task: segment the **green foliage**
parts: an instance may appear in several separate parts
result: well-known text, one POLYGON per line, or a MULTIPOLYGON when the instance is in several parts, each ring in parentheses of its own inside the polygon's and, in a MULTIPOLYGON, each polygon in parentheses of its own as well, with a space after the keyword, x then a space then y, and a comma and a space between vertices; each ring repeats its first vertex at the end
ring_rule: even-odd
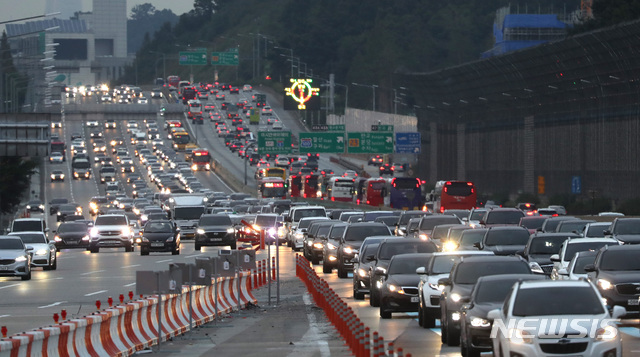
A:
POLYGON ((169 28, 178 21, 178 16, 168 9, 158 10, 150 3, 144 3, 133 7, 131 11, 131 18, 127 22, 127 34, 128 36, 127 49, 129 53, 133 53, 139 51, 142 46, 144 39, 146 35, 152 36, 168 23, 169 28))
POLYGON ((592 8, 593 14, 593 18, 580 25, 575 27, 572 33, 577 33, 589 31, 596 29, 615 25, 624 22, 636 20, 640 17, 640 0, 594 0, 592 8))
POLYGON ((24 160, 19 157, 0 157, 0 167, 3 167, 0 171, 0 212, 7 213, 13 212, 15 208, 20 204, 22 194, 30 188, 30 176, 34 173, 37 166, 36 162, 29 160, 24 160))

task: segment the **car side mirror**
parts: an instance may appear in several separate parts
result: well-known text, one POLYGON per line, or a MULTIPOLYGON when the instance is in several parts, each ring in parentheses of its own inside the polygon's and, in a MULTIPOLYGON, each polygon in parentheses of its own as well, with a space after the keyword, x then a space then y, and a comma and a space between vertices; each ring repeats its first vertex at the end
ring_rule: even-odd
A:
POLYGON ((612 314, 612 318, 617 319, 621 318, 627 314, 627 309, 622 306, 616 305, 613 307, 612 314))
POLYGON ((386 270, 384 268, 380 267, 376 267, 374 271, 374 275, 379 276, 387 276, 386 270))
POLYGON ((32 246, 26 246, 26 251, 28 252, 32 252, 34 249, 34 247, 32 246))
POLYGON ((442 278, 438 280, 438 285, 446 286, 450 286, 451 285, 451 281, 450 278, 442 278))
POLYGON ((484 220, 480 220, 479 223, 481 225, 485 225, 485 221, 484 220))
POLYGON ((561 269, 558 269, 557 273, 559 274, 557 275, 567 276, 569 275, 567 269, 565 268, 560 268, 561 269))
POLYGON ((585 266, 584 269, 587 272, 595 272, 597 270, 594 264, 589 264, 585 266))
POLYGON ((540 227, 539 226, 536 230, 536 232, 543 232, 542 228, 540 227))
POLYGON ((612 232, 609 230, 605 230, 603 231, 604 235, 612 235, 612 232))
POLYGON ((426 269, 425 267, 420 267, 416 269, 416 274, 421 275, 425 275, 427 274, 426 269))
POLYGON ((373 255, 367 255, 365 258, 366 261, 375 261, 375 256, 373 255))
POLYGON ((475 247, 479 249, 481 249, 481 244, 480 242, 476 242, 472 245, 475 247))
POLYGON ((553 262, 560 262, 560 259, 558 254, 553 254, 552 256, 551 254, 550 260, 553 262))
POLYGON ((515 254, 519 256, 524 258, 525 256, 525 252, 523 251, 517 251, 515 254))

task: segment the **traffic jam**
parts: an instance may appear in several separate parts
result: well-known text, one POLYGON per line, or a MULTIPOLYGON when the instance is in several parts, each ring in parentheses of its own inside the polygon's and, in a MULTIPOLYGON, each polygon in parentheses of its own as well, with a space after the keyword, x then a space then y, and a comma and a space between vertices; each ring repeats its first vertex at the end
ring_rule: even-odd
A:
MULTIPOLYGON (((405 163, 387 163, 377 154, 367 161, 375 174, 319 166, 319 154, 267 156, 259 154, 256 131, 278 131, 285 127, 262 96, 252 90, 251 85, 237 86, 219 83, 194 85, 173 80, 168 87, 156 89, 165 97, 181 99, 186 108, 182 120, 165 120, 163 113, 143 121, 86 120, 83 132, 65 133, 56 125, 52 130, 50 180, 53 184, 94 179, 100 192, 87 202, 75 202, 69 197, 54 197, 47 202, 29 201, 21 218, 14 219, 7 235, 0 239, 0 275, 30 280, 32 269, 54 270, 65 249, 85 249, 94 255, 113 247, 140 256, 164 251, 178 256, 187 243, 199 251, 206 247, 250 248, 261 231, 267 244, 279 243, 304 256, 320 275, 335 277, 341 284, 351 286, 352 294, 342 298, 365 303, 383 320, 408 319, 417 321, 415 328, 430 330, 440 336, 443 346, 458 348, 463 357, 492 352, 500 356, 621 356, 630 329, 637 329, 640 290, 640 219, 609 212, 593 217, 574 217, 561 206, 538 208, 532 202, 506 207, 488 202, 479 207, 477 189, 471 181, 437 181, 427 193, 427 182, 407 175, 405 163), (236 158, 237 165, 254 166, 255 194, 213 190, 198 175, 215 175, 215 157, 222 153, 196 144, 193 137, 201 125, 211 125, 219 140, 236 158), (55 217, 56 227, 47 227, 50 217, 55 217), (232 92, 238 99, 236 103, 229 102, 232 92)), ((116 90, 98 89, 95 98, 135 97, 123 85, 116 90)))

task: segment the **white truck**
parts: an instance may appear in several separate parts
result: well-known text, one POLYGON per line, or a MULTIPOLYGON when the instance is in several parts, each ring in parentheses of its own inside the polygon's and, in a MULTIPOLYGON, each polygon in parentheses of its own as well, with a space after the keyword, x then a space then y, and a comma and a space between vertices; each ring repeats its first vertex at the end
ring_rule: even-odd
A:
POLYGON ((196 226, 197 226, 201 215, 205 213, 208 199, 205 194, 173 194, 172 196, 167 202, 164 208, 167 212, 170 218, 180 229, 181 238, 184 239, 195 238, 196 226))

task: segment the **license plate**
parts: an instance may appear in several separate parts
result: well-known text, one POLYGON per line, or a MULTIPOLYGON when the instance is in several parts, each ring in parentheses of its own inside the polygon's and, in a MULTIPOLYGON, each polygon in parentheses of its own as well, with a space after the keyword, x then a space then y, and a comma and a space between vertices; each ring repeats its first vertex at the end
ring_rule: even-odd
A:
POLYGON ((9 270, 9 267, 5 266, 0 266, 0 270, 9 270))
POLYGON ((151 246, 154 247, 164 247, 164 243, 160 242, 161 243, 151 243, 151 246))
POLYGON ((410 301, 413 303, 418 303, 419 301, 419 297, 411 297, 410 301))
POLYGON ((208 240, 213 242, 216 241, 222 241, 222 238, 211 238, 208 240))
POLYGON ((637 299, 629 299, 628 301, 628 305, 632 305, 637 306, 639 305, 639 300, 637 299))

